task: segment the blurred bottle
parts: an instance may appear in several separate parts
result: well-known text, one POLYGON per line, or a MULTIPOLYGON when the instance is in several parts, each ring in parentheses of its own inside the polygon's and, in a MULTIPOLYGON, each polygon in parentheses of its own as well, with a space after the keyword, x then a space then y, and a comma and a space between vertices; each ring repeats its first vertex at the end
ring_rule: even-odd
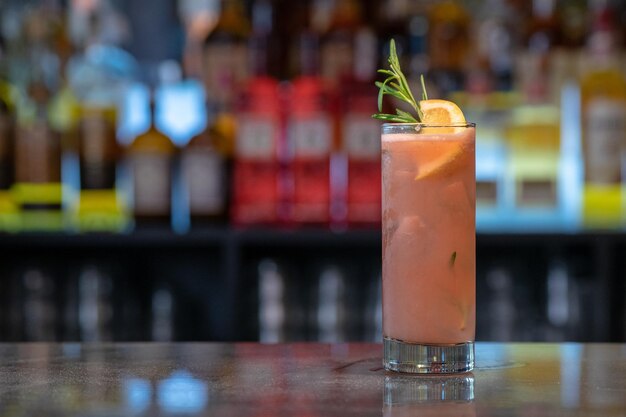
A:
POLYGON ((488 0, 483 3, 475 24, 477 52, 470 59, 475 61, 479 70, 484 68, 484 72, 468 74, 467 89, 471 91, 490 90, 507 91, 512 89, 514 60, 514 53, 519 47, 519 40, 515 28, 516 24, 514 11, 506 0, 488 0), (478 82, 479 86, 473 85, 478 82))
POLYGON ((330 217, 331 180, 330 175, 331 153, 333 146, 333 129, 331 116, 329 112, 329 96, 318 71, 319 61, 318 39, 312 32, 301 34, 301 75, 293 81, 290 89, 288 123, 288 139, 292 155, 291 168, 293 183, 293 194, 291 212, 291 219, 298 224, 328 224, 330 217))
POLYGON ((151 305, 152 320, 151 327, 151 340, 157 342, 170 342, 174 340, 174 333, 175 327, 174 316, 175 308, 174 299, 171 288, 165 283, 159 283, 154 290, 152 294, 151 305))
POLYGON ((447 0, 433 4, 428 14, 429 23, 428 49, 430 57, 430 76, 444 97, 451 92, 460 90, 464 83, 464 65, 470 53, 470 17, 460 2, 453 0, 447 0))
POLYGON ((334 9, 330 17, 329 24, 327 28, 322 35, 321 52, 321 75, 331 90, 335 90, 343 80, 352 78, 355 65, 354 37, 359 30, 363 28, 361 4, 356 0, 336 0, 334 3, 334 9))
POLYGON ((554 48, 558 43, 559 30, 555 6, 555 0, 533 0, 530 16, 526 22, 523 38, 523 48, 519 50, 516 59, 515 77, 516 89, 524 93, 528 101, 535 103, 545 101, 547 97, 555 103, 559 97, 550 97, 550 61, 554 48))
POLYGON ((80 197, 77 214, 80 230, 121 231, 127 227, 129 221, 126 207, 119 194, 117 179, 117 166, 121 153, 117 140, 116 129, 117 112, 115 105, 107 105, 84 102, 80 109, 80 119, 78 127, 78 149, 80 172, 80 197))
MULTIPOLYGON (((434 97, 440 95, 428 75, 430 68, 430 58, 428 54, 428 40, 429 24, 426 6, 422 3, 414 3, 409 9, 411 16, 407 26, 408 36, 408 48, 407 52, 409 57, 407 76, 409 77, 409 83, 416 88, 421 88, 421 75, 424 75, 427 89, 434 97)), ((385 61, 385 68, 388 64, 385 61)))
POLYGON ((279 269, 277 264, 271 260, 263 260, 259 265, 258 269, 259 277, 259 300, 258 298, 259 308, 258 314, 259 320, 259 341, 262 343, 277 343, 287 341, 288 336, 286 302, 286 292, 284 276, 279 269))
POLYGON ((524 36, 524 49, 518 52, 516 66, 516 81, 523 103, 513 109, 506 134, 510 152, 510 158, 507 167, 508 175, 513 181, 514 194, 512 202, 516 220, 523 224, 530 224, 553 227, 562 225, 566 218, 562 215, 561 192, 559 181, 561 140, 560 125, 561 115, 559 110, 561 81, 554 77, 555 49, 559 41, 559 31, 555 0, 533 2, 531 15, 526 26, 524 36))
MULTIPOLYGON (((14 88, 0 74, 0 231, 11 231, 16 230, 19 224, 18 209, 14 201, 10 191, 14 183, 15 173, 14 156, 15 158, 15 139, 16 119, 14 99, 14 88)), ((2 53, 2 41, 0 38, 0 60, 4 57, 2 53)))
POLYGON ((29 341, 51 342, 56 340, 57 311, 57 307, 55 303, 55 282, 48 272, 42 269, 35 267, 31 267, 26 269, 20 278, 21 283, 22 305, 22 340, 29 341))
POLYGON ((302 75, 308 75, 313 74, 320 76, 321 57, 320 56, 320 31, 316 30, 313 24, 312 17, 314 10, 313 5, 315 1, 309 0, 302 0, 298 2, 289 2, 289 8, 278 8, 278 16, 281 34, 285 51, 281 62, 284 69, 281 79, 294 79, 302 75), (311 51, 310 42, 316 42, 317 58, 312 59, 305 58, 311 51), (302 65, 307 59, 315 68, 303 68, 302 65))
POLYGON ((254 76, 260 74, 268 76, 275 79, 279 79, 284 72, 287 62, 284 58, 286 54, 282 47, 282 40, 279 33, 278 21, 279 11, 276 7, 280 4, 280 0, 255 0, 252 5, 252 30, 249 40, 249 56, 250 74, 254 76))
MULTIPOLYGON (((556 38, 558 42, 550 53, 549 68, 549 93, 554 102, 559 98, 563 101, 564 90, 570 88, 577 90, 580 76, 580 62, 584 60, 584 46, 590 27, 590 21, 587 0, 559 0, 557 4, 556 15, 558 31, 556 38)), ((568 146, 566 141, 564 146, 568 146)))
POLYGON ((487 309, 488 313, 489 321, 488 327, 489 331, 487 339, 502 342, 514 340, 518 335, 515 331, 516 315, 513 279, 509 271, 499 268, 494 268, 488 272, 486 279, 490 295, 487 309))
POLYGON ((112 278, 101 269, 95 266, 86 266, 81 272, 78 279, 78 315, 80 335, 81 341, 88 342, 96 342, 111 341, 113 338, 113 285, 112 278))
POLYGON ((220 140, 221 135, 209 120, 206 128, 199 134, 193 137, 181 152, 180 164, 188 198, 189 213, 192 227, 196 227, 210 224, 225 223, 227 219, 228 186, 227 181, 227 161, 224 154, 220 153, 216 145, 220 140))
POLYGON ((581 80, 582 132, 585 178, 582 207, 584 225, 592 227, 615 227, 623 223, 625 219, 623 189, 624 181, 623 175, 624 169, 623 164, 625 148, 626 122, 626 79, 620 67, 614 12, 605 1, 592 2, 593 18, 593 29, 588 41, 588 56, 593 64, 586 71, 581 80))
POLYGON ((577 302, 579 297, 575 280, 570 276, 567 265, 564 259, 555 257, 551 263, 547 276, 546 295, 546 308, 548 323, 552 326, 545 338, 549 341, 563 341, 573 336, 568 333, 578 326, 577 320, 579 315, 577 302))
POLYGON ((283 117, 280 88, 278 81, 267 74, 267 49, 258 44, 255 48, 253 67, 255 75, 246 85, 238 102, 236 117, 236 134, 232 182, 233 198, 231 209, 232 220, 236 225, 275 224, 286 219, 283 207, 285 192, 284 176, 281 167, 285 157, 283 117))
MULTIPOLYGON (((379 2, 379 7, 377 19, 376 32, 379 41, 378 50, 378 57, 380 61, 377 68, 388 68, 387 60, 390 52, 389 47, 391 39, 395 39, 396 49, 403 69, 410 67, 407 64, 410 56, 411 42, 410 35, 411 37, 410 21, 412 14, 410 8, 411 5, 409 0, 384 0, 379 2)), ((359 55, 358 53, 354 56, 358 59, 359 55)), ((358 68, 358 64, 354 67, 358 68)))
POLYGON ((64 220, 62 210, 61 159, 61 145, 59 133, 54 131, 50 125, 48 117, 48 106, 51 95, 48 86, 35 73, 28 87, 28 96, 18 111, 19 119, 16 138, 15 150, 16 182, 13 188, 15 199, 21 210, 21 228, 25 230, 61 230, 64 226, 64 220))
POLYGON ((561 140, 560 121, 560 112, 558 107, 548 104, 535 103, 516 107, 513 111, 506 133, 511 157, 507 167, 514 181, 515 197, 514 201, 517 217, 523 220, 527 224, 545 222, 545 226, 555 226, 565 220, 560 205, 562 201, 559 177, 561 160, 560 155, 561 140))
POLYGON ((348 339, 351 324, 349 319, 350 313, 347 304, 347 295, 346 280, 344 275, 340 269, 334 266, 323 269, 319 277, 317 288, 317 308, 316 313, 317 337, 317 341, 324 343, 341 343, 348 339))
POLYGON ((485 230, 502 228, 511 226, 514 188, 512 179, 507 169, 511 156, 510 148, 506 139, 506 131, 510 124, 513 111, 520 103, 519 94, 512 92, 493 92, 489 93, 475 91, 454 93, 450 98, 463 109, 467 119, 482 127, 477 131, 476 142, 476 212, 477 227, 485 230))
POLYGON ((576 49, 583 48, 588 34, 589 23, 588 4, 587 0, 558 0, 557 13, 559 33, 559 44, 567 48, 576 49))
MULTIPOLYGON (((380 155, 380 123, 370 117, 376 111, 375 102, 372 98, 376 96, 376 88, 374 84, 377 58, 376 51, 376 37, 374 33, 364 30, 360 30, 355 37, 355 67, 354 78, 346 84, 342 92, 341 121, 341 149, 346 160, 345 203, 345 218, 348 224, 354 226, 371 226, 379 223, 381 214, 381 189, 371 185, 380 183, 381 174, 380 155)), ((337 180, 337 173, 332 180, 337 180)), ((336 218, 338 213, 333 213, 336 218)))
POLYGON ((150 100, 150 109, 151 123, 148 130, 136 138, 127 150, 133 181, 133 194, 135 222, 137 227, 170 225, 171 218, 172 172, 176 149, 171 140, 157 129, 155 119, 156 97, 151 93, 150 100))
POLYGON ((250 34, 250 23, 245 13, 245 8, 241 0, 222 0, 222 6, 219 18, 215 27, 205 40, 204 51, 204 62, 203 77, 207 93, 212 101, 216 103, 219 110, 232 111, 240 87, 249 78, 248 51, 248 41, 250 34))

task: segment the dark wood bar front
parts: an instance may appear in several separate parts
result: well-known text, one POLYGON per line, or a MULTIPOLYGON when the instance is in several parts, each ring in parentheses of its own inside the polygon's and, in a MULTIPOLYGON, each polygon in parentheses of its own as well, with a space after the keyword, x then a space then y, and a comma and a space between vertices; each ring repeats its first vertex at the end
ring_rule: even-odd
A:
POLYGON ((175 415, 240 416, 480 416, 626 416, 626 344, 519 344, 477 343, 477 367, 473 372, 454 376, 416 376, 388 373, 381 369, 381 346, 376 344, 289 344, 267 345, 248 343, 224 344, 198 343, 162 344, 8 344, 0 345, 0 416, 53 416, 76 415, 86 416, 175 415))

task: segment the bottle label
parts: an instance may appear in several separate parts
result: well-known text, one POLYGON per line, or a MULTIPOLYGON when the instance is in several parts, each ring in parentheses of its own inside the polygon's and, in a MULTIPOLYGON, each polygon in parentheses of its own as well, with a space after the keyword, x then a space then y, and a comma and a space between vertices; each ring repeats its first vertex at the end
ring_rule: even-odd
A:
POLYGON ((60 182, 61 176, 61 159, 60 142, 58 137, 49 127, 46 121, 36 121, 32 125, 24 126, 18 129, 16 141, 16 181, 26 183, 55 183, 60 182))
POLYGON ((181 158, 182 170, 189 196, 189 209, 191 214, 207 215, 218 214, 224 210, 225 202, 225 193, 224 163, 220 155, 212 151, 206 150, 195 150, 186 152, 181 158))
POLYGON ((100 115, 94 114, 85 117, 81 120, 80 129, 80 141, 81 185, 81 189, 110 189, 115 187, 116 151, 117 146, 116 137, 115 124, 100 115))
POLYGON ((586 147, 585 152, 586 160, 585 173, 586 181, 599 184, 611 184, 620 183, 622 178, 621 167, 621 156, 624 145, 624 133, 626 129, 626 103, 621 101, 604 99, 595 99, 588 104, 586 114, 585 127, 586 147))
POLYGON ((205 85, 209 95, 213 97, 219 104, 228 106, 232 104, 236 96, 237 90, 241 83, 248 78, 248 51, 246 45, 242 43, 215 43, 206 46, 205 51, 205 71, 204 75, 205 85))
POLYGON ((498 185, 496 181, 484 180, 476 180, 476 200, 478 205, 494 206, 497 205, 498 195, 498 185))
POLYGON ((344 120, 343 134, 344 142, 344 150, 350 159, 371 160, 379 160, 381 153, 380 123, 365 114, 348 114, 344 120))
POLYGON ((554 207, 558 204, 557 195, 557 185, 555 180, 545 179, 538 179, 534 180, 530 179, 526 179, 519 182, 517 186, 517 202, 518 206, 537 207, 554 207))
POLYGON ((170 159, 168 155, 154 154, 142 154, 140 155, 134 155, 131 160, 133 175, 135 213, 142 215, 168 215, 170 211, 170 190, 171 184, 170 159))
POLYGON ((329 118, 322 115, 309 118, 296 120, 295 119, 291 127, 291 133, 293 140, 294 152, 295 158, 323 158, 329 156, 331 149, 331 143, 332 131, 329 118))
POLYGON ((238 158, 243 159, 266 160, 274 160, 276 153, 276 143, 277 127, 275 122, 268 118, 249 116, 242 116, 238 121, 238 128, 235 153, 238 158))

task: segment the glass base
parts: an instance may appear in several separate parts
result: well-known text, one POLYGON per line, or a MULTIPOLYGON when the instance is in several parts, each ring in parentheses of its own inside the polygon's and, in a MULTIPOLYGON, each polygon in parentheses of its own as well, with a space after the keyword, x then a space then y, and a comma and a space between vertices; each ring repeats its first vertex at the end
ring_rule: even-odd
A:
POLYGON ((385 337, 383 343, 383 366, 387 370, 406 373, 425 374, 440 374, 470 372, 474 367, 474 342, 468 342, 450 345, 418 344, 410 343, 385 337))

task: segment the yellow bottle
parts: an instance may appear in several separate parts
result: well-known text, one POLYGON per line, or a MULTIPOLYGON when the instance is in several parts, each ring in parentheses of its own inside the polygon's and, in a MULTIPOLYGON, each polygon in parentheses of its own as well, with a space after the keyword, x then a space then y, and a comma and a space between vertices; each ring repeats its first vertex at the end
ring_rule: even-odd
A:
POLYGON ((612 48, 613 38, 609 31, 601 31, 593 34, 590 40, 593 67, 581 78, 582 141, 584 156, 584 180, 582 210, 583 225, 590 227, 616 227, 623 224, 626 219, 624 207, 624 176, 622 164, 623 155, 626 150, 626 79, 622 73, 612 48))

